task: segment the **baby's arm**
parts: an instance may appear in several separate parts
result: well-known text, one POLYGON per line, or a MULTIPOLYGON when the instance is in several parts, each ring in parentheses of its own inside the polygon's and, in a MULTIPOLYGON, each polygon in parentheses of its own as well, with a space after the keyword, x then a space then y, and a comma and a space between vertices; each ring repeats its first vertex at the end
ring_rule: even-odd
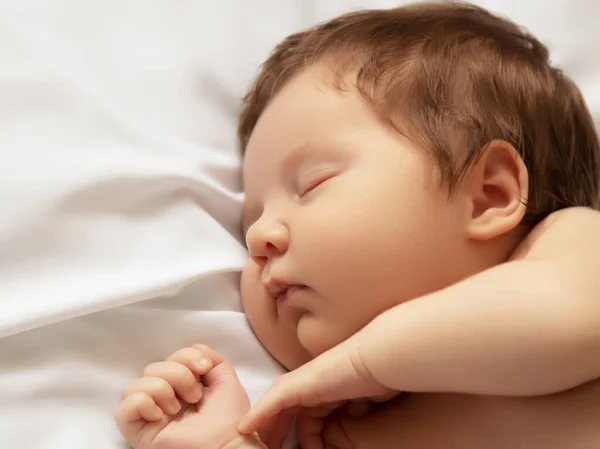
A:
POLYGON ((600 377, 600 213, 585 209, 571 209, 556 213, 534 230, 517 250, 511 261, 481 273, 453 286, 399 306, 381 315, 362 331, 360 352, 365 364, 376 379, 388 387, 409 391, 450 392, 509 395, 536 395, 561 391, 600 377), (377 345, 370 342, 382 341, 385 334, 385 345, 377 345))

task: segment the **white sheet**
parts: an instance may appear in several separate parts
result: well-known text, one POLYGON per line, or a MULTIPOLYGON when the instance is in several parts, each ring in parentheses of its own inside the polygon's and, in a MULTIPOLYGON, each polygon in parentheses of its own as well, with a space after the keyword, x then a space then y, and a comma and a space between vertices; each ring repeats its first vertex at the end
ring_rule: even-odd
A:
POLYGON ((77 0, 2 2, 0 12, 0 296, 0 435, 1 448, 116 448, 122 444, 111 417, 124 385, 139 374, 145 365, 193 342, 207 342, 231 357, 253 401, 281 371, 253 337, 239 308, 238 275, 246 256, 238 229, 240 196, 239 161, 236 149, 235 124, 239 99, 267 46, 262 36, 245 39, 246 19, 241 3, 218 4, 133 1, 81 2, 77 0))
MULTIPOLYGON (((111 418, 122 387, 148 364, 189 343, 205 342, 226 353, 232 359, 253 401, 281 371, 254 339, 239 309, 237 276, 246 255, 237 228, 239 216, 239 166, 234 133, 238 101, 267 52, 280 38, 310 23, 358 6, 392 6, 399 1, 220 1, 105 0, 101 2, 74 0, 0 0, 0 339, 0 448, 63 448, 116 449, 122 445, 111 418)), ((551 46, 554 58, 580 83, 596 117, 600 119, 600 60, 594 57, 600 38, 593 18, 600 16, 600 5, 593 0, 559 2, 492 0, 479 3, 508 14, 528 26, 551 46)))

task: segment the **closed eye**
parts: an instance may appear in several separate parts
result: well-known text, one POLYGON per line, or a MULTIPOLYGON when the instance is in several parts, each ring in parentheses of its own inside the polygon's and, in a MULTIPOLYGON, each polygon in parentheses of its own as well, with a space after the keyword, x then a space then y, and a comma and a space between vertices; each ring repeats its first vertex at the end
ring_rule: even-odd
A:
POLYGON ((298 190, 298 197, 302 198, 306 195, 325 182, 336 176, 337 174, 336 172, 328 171, 322 171, 324 172, 317 173, 300 182, 298 190))

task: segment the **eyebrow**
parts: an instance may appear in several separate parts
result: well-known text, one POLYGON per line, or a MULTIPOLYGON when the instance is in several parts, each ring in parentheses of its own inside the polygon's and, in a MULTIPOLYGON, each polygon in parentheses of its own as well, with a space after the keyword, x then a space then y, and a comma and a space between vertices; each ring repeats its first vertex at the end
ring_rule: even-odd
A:
POLYGON ((281 164, 284 170, 288 170, 302 160, 306 155, 302 150, 311 150, 314 154, 315 142, 306 141, 290 149, 287 154, 284 158, 281 164))

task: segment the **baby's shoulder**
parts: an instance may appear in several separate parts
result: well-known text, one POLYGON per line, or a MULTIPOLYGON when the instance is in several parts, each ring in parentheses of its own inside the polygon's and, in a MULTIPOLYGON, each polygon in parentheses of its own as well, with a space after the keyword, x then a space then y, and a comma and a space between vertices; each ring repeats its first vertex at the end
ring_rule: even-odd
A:
POLYGON ((555 212, 543 220, 528 233, 512 254, 509 260, 528 260, 551 259, 564 256, 565 252, 579 247, 600 248, 600 212, 589 208, 573 207, 555 212))

